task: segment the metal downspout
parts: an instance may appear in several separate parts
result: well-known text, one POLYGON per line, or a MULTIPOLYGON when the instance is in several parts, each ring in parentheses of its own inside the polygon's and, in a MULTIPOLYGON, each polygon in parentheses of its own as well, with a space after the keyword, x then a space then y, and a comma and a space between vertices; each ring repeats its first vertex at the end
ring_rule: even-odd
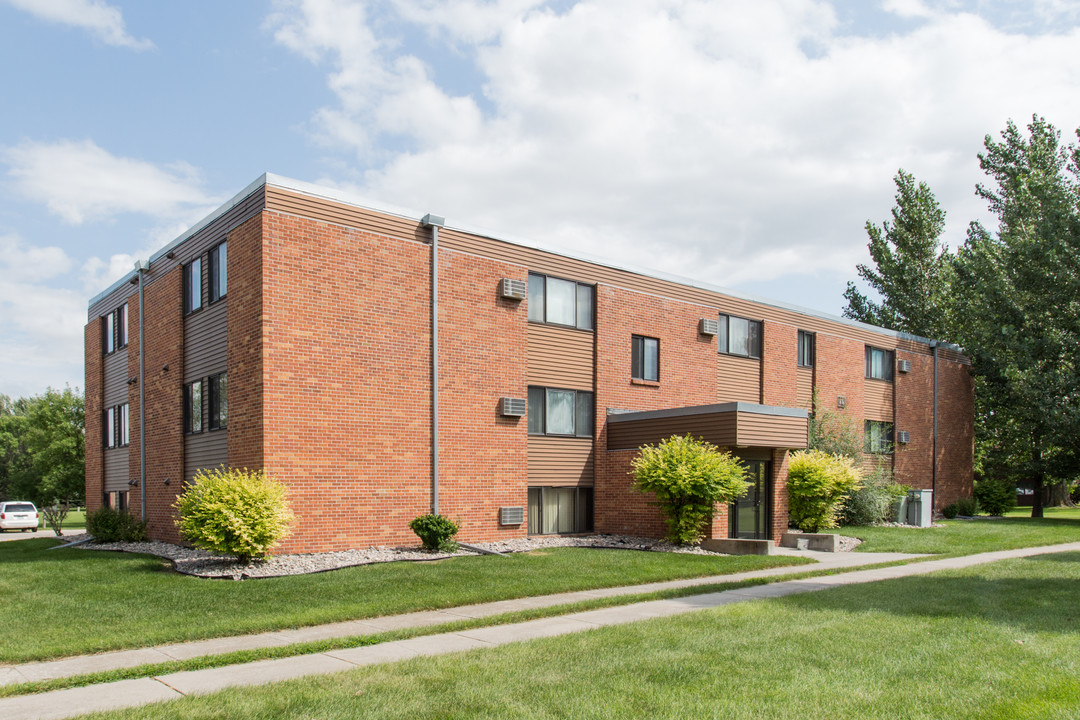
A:
POLYGON ((439 372, 438 297, 439 293, 438 254, 438 229, 445 224, 445 218, 428 213, 421 221, 422 225, 432 229, 431 254, 431 327, 432 333, 431 350, 432 360, 431 364, 432 386, 432 473, 431 510, 432 514, 439 514, 439 372))
POLYGON ((138 274, 139 350, 139 400, 140 474, 139 478, 141 519, 144 523, 147 518, 146 495, 146 438, 145 391, 145 351, 144 332, 145 328, 144 311, 144 277, 149 265, 147 261, 139 260, 134 264, 138 274))
POLYGON ((932 412, 933 416, 932 445, 933 458, 932 465, 932 488, 933 498, 932 502, 935 506, 938 502, 937 487, 938 441, 938 355, 939 343, 933 340, 930 344, 933 354, 933 403, 932 412))

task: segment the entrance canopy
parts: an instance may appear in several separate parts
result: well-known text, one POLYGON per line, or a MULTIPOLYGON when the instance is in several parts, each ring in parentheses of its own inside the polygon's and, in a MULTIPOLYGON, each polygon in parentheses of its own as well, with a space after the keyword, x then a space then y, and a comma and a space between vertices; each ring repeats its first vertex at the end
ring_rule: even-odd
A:
POLYGON ((607 411, 607 450, 635 449, 645 444, 655 444, 673 435, 691 435, 722 447, 732 448, 749 447, 794 449, 807 447, 808 438, 808 411, 804 409, 770 406, 744 402, 727 403, 637 412, 607 411))

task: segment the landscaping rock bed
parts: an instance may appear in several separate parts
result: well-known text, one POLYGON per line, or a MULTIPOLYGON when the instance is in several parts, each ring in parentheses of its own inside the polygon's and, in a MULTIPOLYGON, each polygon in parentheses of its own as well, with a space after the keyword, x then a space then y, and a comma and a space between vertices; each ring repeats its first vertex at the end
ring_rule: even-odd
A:
MULTIPOLYGON (((478 554, 462 549, 455 553, 428 552, 416 547, 378 547, 336 552, 273 556, 247 565, 237 562, 233 557, 161 542, 91 543, 79 546, 80 549, 129 552, 154 555, 170 560, 177 572, 201 577, 241 579, 274 577, 321 572, 366 564, 401 561, 430 561, 478 554)), ((477 547, 504 553, 524 552, 546 548, 565 547, 609 548, 711 555, 715 554, 697 547, 678 547, 661 540, 613 535, 594 535, 578 537, 542 537, 524 538, 488 543, 475 543, 477 547)), ((77 541, 86 535, 65 536, 69 541, 77 541)))

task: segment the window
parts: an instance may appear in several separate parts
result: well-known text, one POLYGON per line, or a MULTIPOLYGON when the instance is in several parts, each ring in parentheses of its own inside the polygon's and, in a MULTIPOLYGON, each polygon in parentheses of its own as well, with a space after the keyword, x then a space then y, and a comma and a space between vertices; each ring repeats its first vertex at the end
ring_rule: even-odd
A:
POLYGON ((892 423, 881 421, 866 420, 864 428, 865 452, 877 454, 888 454, 893 452, 893 428, 892 423))
POLYGON ((128 492, 124 491, 118 492, 114 491, 104 493, 103 501, 105 506, 118 511, 126 511, 128 508, 128 492))
POLYGON ((719 315, 718 344, 719 352, 734 355, 760 359, 761 355, 761 322, 728 315, 719 315))
POLYGON ((209 412, 209 429, 213 430, 226 428, 227 424, 227 377, 225 372, 209 377, 207 383, 207 389, 209 412))
POLYGON ((120 405, 109 407, 103 413, 103 440, 105 448, 115 448, 129 445, 129 405, 125 403, 120 405))
POLYGON ((117 407, 118 413, 118 425, 117 429, 118 433, 118 445, 123 446, 129 445, 129 404, 125 403, 117 407))
POLYGON ((201 308, 202 304, 202 264, 201 257, 197 257, 184 267, 184 310, 185 314, 193 312, 201 308))
POLYGON ((800 330, 797 336, 797 364, 801 367, 813 367, 815 360, 815 334, 800 330))
POLYGON ((528 489, 528 531, 529 535, 591 532, 593 528, 593 488, 569 487, 535 487, 528 489))
POLYGON ((530 387, 528 397, 528 434, 592 437, 594 422, 594 398, 591 392, 539 387, 530 387))
POLYGON ((529 274, 528 321, 564 325, 589 330, 594 330, 594 286, 562 279, 531 273, 529 274))
POLYGON ((117 433, 117 420, 116 407, 109 407, 104 411, 103 428, 103 440, 105 448, 111 448, 116 447, 117 433))
POLYGON ((126 303, 103 317, 103 353, 108 354, 127 346, 128 342, 127 319, 127 305, 126 303))
POLYGON ((226 242, 222 243, 211 249, 208 254, 209 300, 212 303, 225 297, 227 289, 227 253, 226 242))
POLYGON ((632 367, 631 376, 635 379, 654 381, 658 381, 658 368, 659 340, 654 338, 632 335, 632 367))
POLYGON ((869 379, 875 379, 889 382, 893 382, 894 356, 894 351, 881 349, 869 346, 865 347, 865 377, 869 379))
POLYGON ((203 413, 202 390, 203 382, 198 380, 184 385, 184 433, 197 433, 202 432, 203 413))

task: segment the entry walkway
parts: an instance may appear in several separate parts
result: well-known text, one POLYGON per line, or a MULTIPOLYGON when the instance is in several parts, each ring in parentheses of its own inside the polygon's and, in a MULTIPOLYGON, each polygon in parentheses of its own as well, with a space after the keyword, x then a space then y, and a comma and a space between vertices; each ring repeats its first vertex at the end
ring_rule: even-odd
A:
MULTIPOLYGON (((991 552, 876 569, 860 570, 801 580, 778 581, 770 584, 668 600, 648 601, 524 622, 425 636, 348 649, 135 679, 39 694, 0 699, 0 717, 10 720, 64 718, 95 711, 131 707, 197 694, 206 694, 230 687, 256 685, 314 675, 326 674, 368 665, 489 647, 711 608, 739 602, 810 592, 839 586, 927 574, 938 570, 963 568, 1001 560, 1080 550, 1080 542, 1059 545, 991 552)), ((589 599, 651 592, 657 590, 796 573, 812 569, 847 567, 918 557, 913 555, 857 553, 803 553, 814 558, 830 555, 821 565, 788 567, 723 576, 545 596, 293 630, 67 659, 53 662, 0 668, 0 672, 18 673, 5 683, 72 675, 256 647, 269 647, 332 637, 369 634, 393 629, 425 626, 589 599)))

